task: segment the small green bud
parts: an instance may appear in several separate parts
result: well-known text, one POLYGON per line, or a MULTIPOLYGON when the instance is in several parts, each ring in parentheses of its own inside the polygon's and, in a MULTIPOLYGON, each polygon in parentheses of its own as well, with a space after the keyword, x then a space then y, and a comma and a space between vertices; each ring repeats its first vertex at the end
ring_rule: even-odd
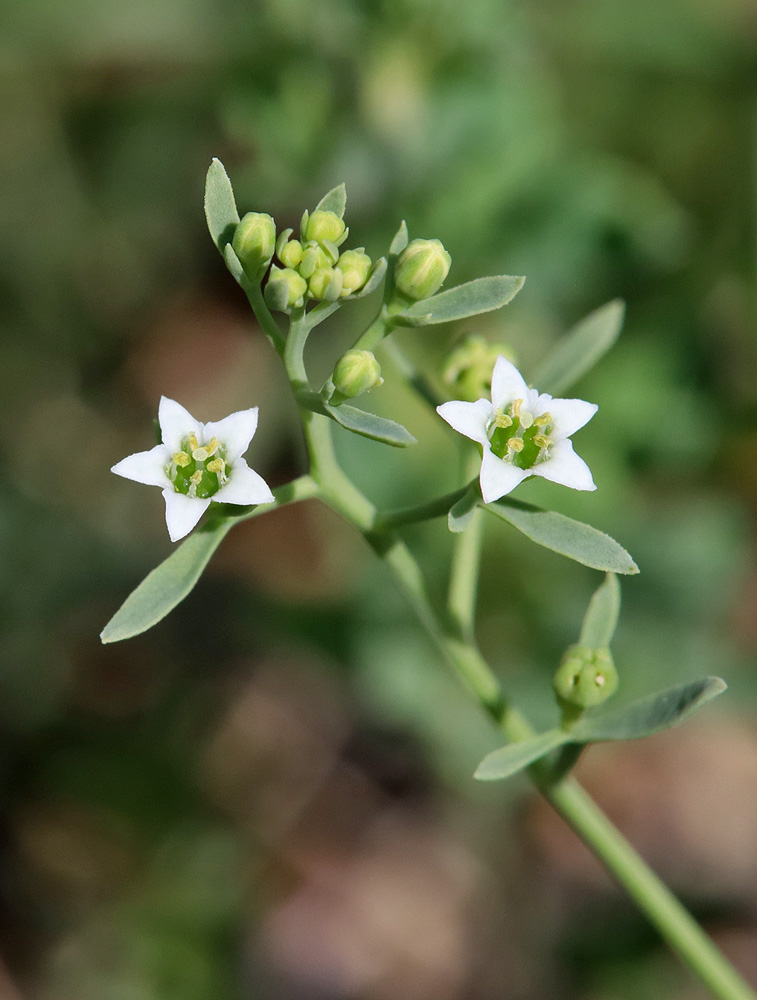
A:
POLYGON ((350 399, 369 391, 382 383, 380 365, 373 354, 369 351, 353 349, 345 353, 336 364, 332 377, 335 389, 343 398, 350 399))
POLYGON ((317 269, 327 269, 332 267, 334 262, 328 252, 315 242, 310 242, 304 248, 300 263, 298 269, 300 273, 305 279, 310 279, 317 269))
POLYGON ((307 283, 297 272, 288 268, 280 269, 274 265, 271 271, 264 293, 265 300, 270 308, 278 311, 287 312, 293 308, 301 306, 304 302, 304 297, 307 291, 307 283))
POLYGON ((276 228, 274 220, 270 215, 263 213, 247 213, 236 226, 232 241, 232 248, 239 259, 247 275, 255 280, 269 264, 274 252, 276 241, 276 228))
POLYGON ((309 241, 318 241, 325 240, 338 244, 345 233, 345 223, 336 213, 329 211, 317 210, 305 220, 304 238, 309 241))
POLYGON ((327 267, 321 267, 314 271, 308 282, 308 290, 310 297, 319 300, 335 301, 340 295, 342 289, 343 277, 342 272, 335 268, 327 267))
POLYGON ((508 360, 515 363, 515 355, 508 345, 490 343, 483 336, 473 334, 464 338, 462 342, 449 353, 443 369, 442 377, 447 384, 454 387, 460 398, 472 401, 489 396, 491 391, 491 379, 494 366, 498 356, 502 355, 508 360))
POLYGON ((420 300, 430 297, 439 289, 448 275, 452 259, 438 239, 431 240, 415 239, 409 244, 398 257, 394 278, 397 289, 409 298, 420 300))
POLYGON ((280 261, 286 268, 297 269, 302 259, 303 253, 303 247, 299 240, 289 240, 281 249, 278 254, 280 261))
POLYGON ((554 677, 553 684, 558 700, 563 707, 583 709, 595 707, 608 699, 618 688, 618 676, 609 648, 594 649, 580 645, 573 645, 568 648, 554 677))
POLYGON ((370 272, 372 263, 371 259, 362 249, 348 250, 343 253, 338 261, 337 266, 344 276, 342 292, 342 297, 346 296, 361 289, 365 284, 370 272))

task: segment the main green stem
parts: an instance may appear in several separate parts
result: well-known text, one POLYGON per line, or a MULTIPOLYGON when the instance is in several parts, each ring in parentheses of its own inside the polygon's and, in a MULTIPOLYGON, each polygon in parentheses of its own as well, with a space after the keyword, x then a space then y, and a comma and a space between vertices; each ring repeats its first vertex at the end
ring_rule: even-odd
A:
MULTIPOLYGON (((420 568, 405 544, 390 529, 390 518, 380 518, 376 510, 342 471, 334 454, 329 419, 303 408, 301 412, 311 466, 311 475, 320 488, 320 498, 356 527, 388 568, 439 651, 511 742, 517 742, 534 734, 529 722, 507 701, 494 674, 477 649, 473 636, 473 612, 481 526, 474 522, 460 538, 454 561, 448 608, 451 620, 449 626, 442 624, 427 595, 420 568)), ((529 771, 540 791, 625 889, 672 948, 719 1000, 757 1000, 757 996, 721 954, 709 937, 574 779, 552 780, 548 768, 536 764, 529 771)), ((294 321, 285 359, 294 391, 307 384, 301 355, 307 333, 301 322, 294 321)), ((408 523, 396 515, 393 524, 408 523)))

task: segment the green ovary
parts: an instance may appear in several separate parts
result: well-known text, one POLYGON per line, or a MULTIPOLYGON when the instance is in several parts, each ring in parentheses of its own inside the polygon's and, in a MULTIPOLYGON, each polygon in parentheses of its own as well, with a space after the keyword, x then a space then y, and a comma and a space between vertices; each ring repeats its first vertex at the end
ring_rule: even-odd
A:
POLYGON ((215 495, 228 480, 230 468, 224 458, 218 441, 214 438, 207 444, 199 445, 194 433, 182 442, 182 450, 173 455, 172 462, 166 467, 166 471, 173 484, 175 492, 195 498, 208 499, 215 495))
POLYGON ((490 448, 497 457, 524 470, 530 469, 548 458, 553 441, 548 435, 552 430, 552 419, 550 413, 545 413, 535 419, 531 413, 522 409, 523 400, 516 400, 503 411, 497 411, 492 419, 489 431, 490 448))

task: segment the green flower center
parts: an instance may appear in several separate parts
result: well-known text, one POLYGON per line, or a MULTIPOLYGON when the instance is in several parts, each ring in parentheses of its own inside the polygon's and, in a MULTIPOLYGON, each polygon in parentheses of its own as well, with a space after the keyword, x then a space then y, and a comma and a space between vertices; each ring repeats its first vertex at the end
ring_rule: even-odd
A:
POLYGON ((200 445, 194 433, 190 435, 182 443, 182 450, 174 454, 166 470, 176 492, 194 498, 207 499, 213 496, 228 482, 230 467, 225 458, 225 451, 215 437, 210 442, 200 445))
POLYGON ((550 435, 553 429, 553 420, 549 412, 536 417, 523 407, 524 399, 517 399, 504 410, 496 410, 487 429, 492 452, 498 457, 522 469, 531 469, 537 464, 549 458, 551 448, 554 442, 550 435))

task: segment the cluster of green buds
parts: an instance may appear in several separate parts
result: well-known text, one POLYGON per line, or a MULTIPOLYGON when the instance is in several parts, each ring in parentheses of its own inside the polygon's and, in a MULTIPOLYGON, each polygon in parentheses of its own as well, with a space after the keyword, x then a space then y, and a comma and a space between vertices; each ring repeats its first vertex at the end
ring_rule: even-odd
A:
POLYGON ((360 248, 340 252, 340 248, 347 238, 349 232, 342 218, 333 211, 317 210, 311 214, 305 211, 300 228, 300 239, 292 239, 293 229, 288 229, 281 233, 275 245, 276 256, 283 267, 273 266, 265 290, 266 300, 271 308, 286 312, 304 305, 307 300, 334 302, 360 291, 368 280, 372 265, 371 258, 360 248))
POLYGON ((554 689, 559 703, 568 716, 580 714, 584 709, 596 707, 608 699, 616 691, 618 684, 618 674, 609 648, 593 648, 578 644, 568 647, 553 680, 554 689))
POLYGON ((471 334, 464 338, 448 355, 442 371, 443 380, 459 394, 459 398, 470 401, 475 401, 483 397, 490 396, 492 372, 498 357, 503 356, 510 362, 515 363, 514 354, 509 346, 502 344, 492 344, 481 335, 471 334))

